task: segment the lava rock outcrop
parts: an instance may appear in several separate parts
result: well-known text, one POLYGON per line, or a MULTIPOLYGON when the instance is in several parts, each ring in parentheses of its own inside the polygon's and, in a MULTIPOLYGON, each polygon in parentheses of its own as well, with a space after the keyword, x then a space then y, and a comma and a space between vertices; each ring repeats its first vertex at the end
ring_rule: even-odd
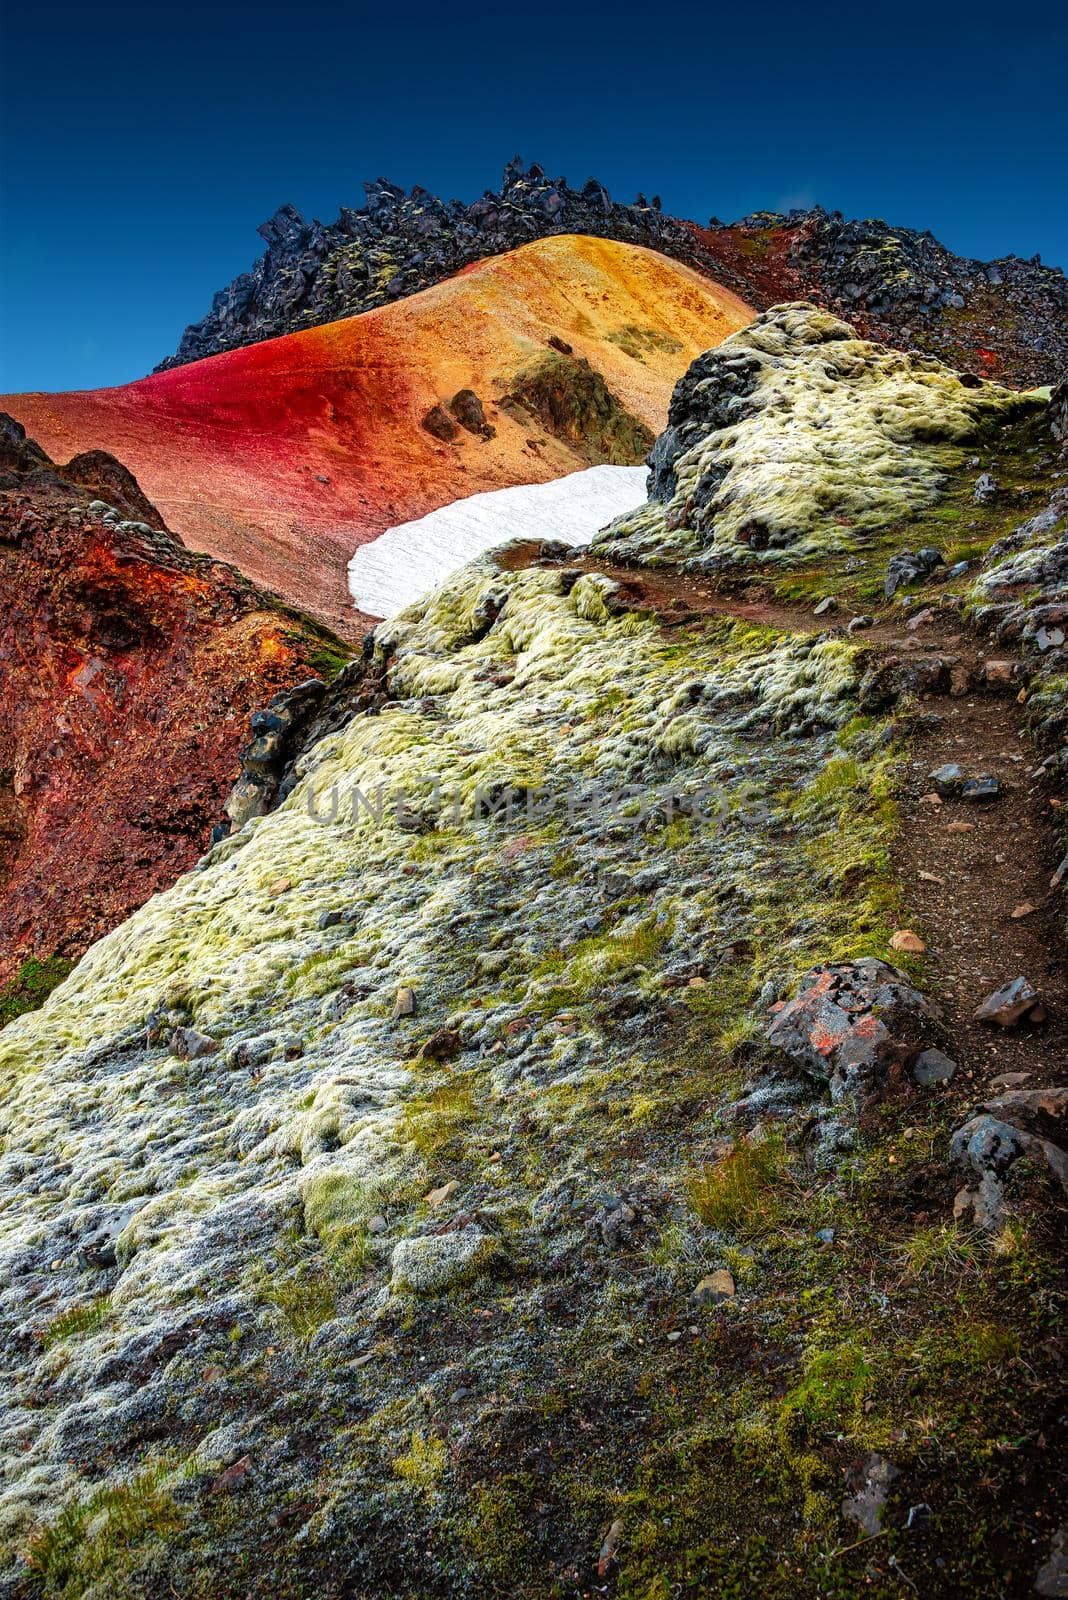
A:
POLYGON ((102 452, 85 453, 59 468, 12 417, 0 416, 0 557, 5 601, 0 628, 0 963, 0 983, 30 957, 74 956, 193 864, 205 846, 233 781, 250 711, 330 657, 330 639, 245 580, 236 570, 191 552, 168 530, 125 466, 102 452))

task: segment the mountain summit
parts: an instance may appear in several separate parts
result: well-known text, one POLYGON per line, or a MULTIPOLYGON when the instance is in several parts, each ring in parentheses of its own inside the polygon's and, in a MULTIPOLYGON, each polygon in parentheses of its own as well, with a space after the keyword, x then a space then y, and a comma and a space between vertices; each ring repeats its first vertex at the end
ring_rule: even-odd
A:
POLYGON ((760 211, 728 226, 713 219, 707 227, 666 215, 658 196, 620 203, 593 177, 578 189, 517 157, 504 168, 501 186, 471 203, 441 200, 419 185, 406 191, 382 178, 366 184, 364 208, 343 207, 334 223, 308 222, 289 204, 258 229, 268 248, 255 266, 216 294, 206 317, 186 329, 175 355, 161 363, 161 369, 358 313, 420 291, 474 262, 546 236, 572 232, 645 245, 695 268, 760 309, 789 298, 808 298, 851 317, 866 335, 893 345, 913 344, 963 368, 1022 385, 1056 381, 1068 364, 1068 283, 1061 271, 1012 256, 988 264, 956 256, 928 233, 890 226, 881 220, 851 221, 818 207, 785 215, 760 211))

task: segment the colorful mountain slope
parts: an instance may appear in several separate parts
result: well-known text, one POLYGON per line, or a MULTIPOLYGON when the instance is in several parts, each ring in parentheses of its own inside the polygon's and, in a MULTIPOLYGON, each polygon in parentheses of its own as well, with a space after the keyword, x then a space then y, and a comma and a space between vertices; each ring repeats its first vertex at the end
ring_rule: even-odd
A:
POLYGON ((388 527, 480 490, 552 479, 586 465, 639 462, 664 420, 673 383, 697 353, 751 320, 751 310, 733 294, 649 249, 569 235, 535 242, 392 306, 157 374, 121 388, 58 395, 26 394, 1 400, 54 455, 100 445, 122 456, 181 536, 344 631, 359 625, 346 592, 345 569, 354 549, 388 527))
POLYGON ((11 418, 0 416, 0 575, 5 599, 0 622, 0 986, 0 1022, 34 996, 42 962, 72 958, 193 864, 206 846, 236 772, 238 750, 246 742, 249 712, 278 692, 343 659, 336 640, 288 612, 230 568, 192 553, 162 527, 161 518, 120 463, 96 451, 58 469, 11 418))

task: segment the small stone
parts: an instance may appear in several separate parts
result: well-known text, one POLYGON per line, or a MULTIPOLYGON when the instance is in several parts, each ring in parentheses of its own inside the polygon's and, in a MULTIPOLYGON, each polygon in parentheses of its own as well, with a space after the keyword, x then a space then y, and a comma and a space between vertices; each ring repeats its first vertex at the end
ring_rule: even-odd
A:
POLYGON ((832 1227, 825 1227, 817 1230, 815 1236, 818 1241, 822 1244, 832 1244, 835 1238, 836 1230, 832 1227))
POLYGON ((403 986, 398 988, 391 1019, 396 1020, 413 1015, 416 1010, 416 999, 414 990, 409 987, 403 986))
POLYGON ((379 1215, 375 1215, 370 1218, 367 1225, 368 1231, 371 1235, 380 1235, 388 1231, 388 1223, 385 1217, 379 1215))
POLYGON ((445 1027, 436 1031, 425 1043, 419 1053, 419 1060, 436 1061, 445 1061, 453 1059, 459 1052, 461 1047, 461 1039, 458 1030, 445 1027))
POLYGON ((1030 1079, 1033 1074, 1029 1071, 1009 1071, 997 1075, 990 1080, 991 1088, 1001 1088, 1010 1089, 1019 1087, 1030 1079))
POLYGON ((973 497, 977 503, 984 504, 993 498, 998 493, 998 484, 991 474, 983 472, 977 480, 974 488, 973 497))
POLYGON ((668 1342, 678 1342, 682 1337, 681 1332, 673 1331, 667 1335, 668 1342))
POLYGON ((396 1291, 417 1294, 438 1294, 467 1281, 492 1264, 501 1251, 498 1239, 472 1224, 454 1232, 399 1241, 392 1253, 392 1288, 396 1291))
POLYGON ((215 1054, 220 1049, 217 1041, 193 1028, 179 1027, 173 1033, 170 1046, 172 1053, 180 1059, 186 1060, 201 1059, 215 1054))
POLYGON ((908 620, 906 626, 907 632, 914 632, 933 621, 935 614, 933 608, 926 607, 908 620))
POLYGON ((210 1494, 226 1493, 233 1489, 247 1476, 251 1469, 251 1464, 248 1456, 244 1456, 220 1473, 210 1486, 210 1494))
POLYGON ((340 910, 329 910, 320 914, 317 923, 317 927, 321 932, 345 922, 345 913, 340 910))
MULTIPOLYGON (((615 1556, 623 1531, 623 1521, 618 1519, 613 1521, 600 1547, 597 1568, 598 1577, 603 1578, 607 1575, 610 1566, 615 1556)), ((678 1338, 677 1334, 669 1337, 678 1338)))
POLYGON ((820 600, 814 609, 813 615, 817 617, 823 616, 835 611, 838 609, 838 602, 834 596, 827 596, 820 600))
POLYGON ((974 1012, 975 1019, 992 1023, 1005 1028, 1015 1027, 1024 1020, 1043 1021, 1046 1013, 1039 994, 1025 977, 1020 976, 987 996, 974 1012))
POLYGON ((972 803, 981 804, 991 803, 1001 797, 1002 789, 1000 780, 994 776, 986 775, 969 779, 965 782, 961 791, 961 798, 972 803))
POLYGON ((913 953, 923 953, 927 949, 925 942, 912 930, 903 929, 894 931, 890 940, 890 945, 895 951, 913 953))
POLYGON ((690 1298, 698 1304, 713 1305, 735 1296, 736 1290, 734 1278, 727 1269, 719 1269, 699 1280, 690 1298))
POLYGON ((286 877, 280 877, 272 882, 268 887, 267 892, 272 898, 277 897, 291 890, 292 888, 292 880, 286 877))
POLYGON ((870 628, 874 625, 874 617, 867 615, 859 615, 853 617, 847 626, 847 636, 852 637, 856 632, 870 628))
POLYGON ((1011 918, 1014 920, 1019 920, 1028 916, 1035 912, 1037 908, 1033 903, 1028 901, 1018 905, 1011 911, 1011 918))
POLYGON ((929 777, 937 794, 944 798, 950 798, 960 793, 965 783, 965 775, 961 767, 954 763, 947 763, 931 771, 929 777))
POLYGON ((926 547, 918 551, 905 550, 896 554, 889 560, 884 587, 885 600, 893 599, 899 588, 927 578, 939 566, 944 564, 942 553, 932 547, 926 547))
POLYGON ((1053 1534, 1049 1558, 1038 1571, 1034 1583, 1034 1592, 1045 1600, 1064 1600, 1068 1595, 1068 1523, 1062 1523, 1053 1534))
POLYGON ((942 1051, 933 1048, 921 1051, 913 1067, 913 1078, 921 1087, 928 1087, 936 1083, 950 1082, 957 1070, 957 1063, 942 1051))
POLYGON ((964 833, 975 831, 976 825, 973 823, 961 820, 954 820, 947 824, 947 831, 954 833, 964 833))
POLYGON ((1063 629, 1056 627, 1050 628, 1040 627, 1034 637, 1034 642, 1037 649, 1043 653, 1061 647, 1065 641, 1065 634, 1063 629))
POLYGON ((1017 665, 1013 660, 994 659, 985 661, 982 669, 981 676, 984 683, 991 686, 1001 686, 1010 685, 1014 682, 1018 670, 1017 665))
POLYGON ((873 1451, 865 1460, 857 1462, 849 1470, 846 1477, 847 1496, 842 1503, 842 1514, 859 1524, 866 1534, 873 1537, 881 1531, 890 1484, 899 1476, 898 1470, 888 1459, 873 1451))
POLYGON ((439 1209, 459 1187, 458 1180, 449 1180, 444 1184, 428 1192, 424 1198, 426 1203, 433 1209, 439 1209))
POLYGON ((945 880, 936 874, 925 871, 920 871, 918 875, 920 881, 930 883, 944 887, 945 880))
POLYGON ((947 576, 947 580, 954 580, 963 576, 970 570, 970 563, 967 561, 961 561, 954 564, 948 569, 947 576))
POLYGON ((933 1514, 930 1506, 924 1502, 909 1508, 906 1520, 906 1528, 911 1531, 923 1528, 930 1524, 933 1514))
POLYGON ((450 442, 458 437, 459 430, 457 426, 449 416, 442 405, 436 404, 427 411, 422 419, 422 427, 434 437, 444 442, 450 442))

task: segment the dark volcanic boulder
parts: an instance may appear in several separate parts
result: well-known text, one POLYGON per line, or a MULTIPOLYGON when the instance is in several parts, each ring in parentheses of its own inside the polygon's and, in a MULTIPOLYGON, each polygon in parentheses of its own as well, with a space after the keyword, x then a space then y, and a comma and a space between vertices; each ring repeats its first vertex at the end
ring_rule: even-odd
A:
POLYGON ((851 962, 814 967, 806 974, 796 999, 775 1005, 767 1029, 767 1041, 793 1065, 827 1083, 836 1102, 849 1095, 860 1104, 876 1096, 893 1064, 910 1065, 924 1046, 936 1042, 941 1032, 941 1019, 935 1007, 896 968, 872 957, 851 962))

